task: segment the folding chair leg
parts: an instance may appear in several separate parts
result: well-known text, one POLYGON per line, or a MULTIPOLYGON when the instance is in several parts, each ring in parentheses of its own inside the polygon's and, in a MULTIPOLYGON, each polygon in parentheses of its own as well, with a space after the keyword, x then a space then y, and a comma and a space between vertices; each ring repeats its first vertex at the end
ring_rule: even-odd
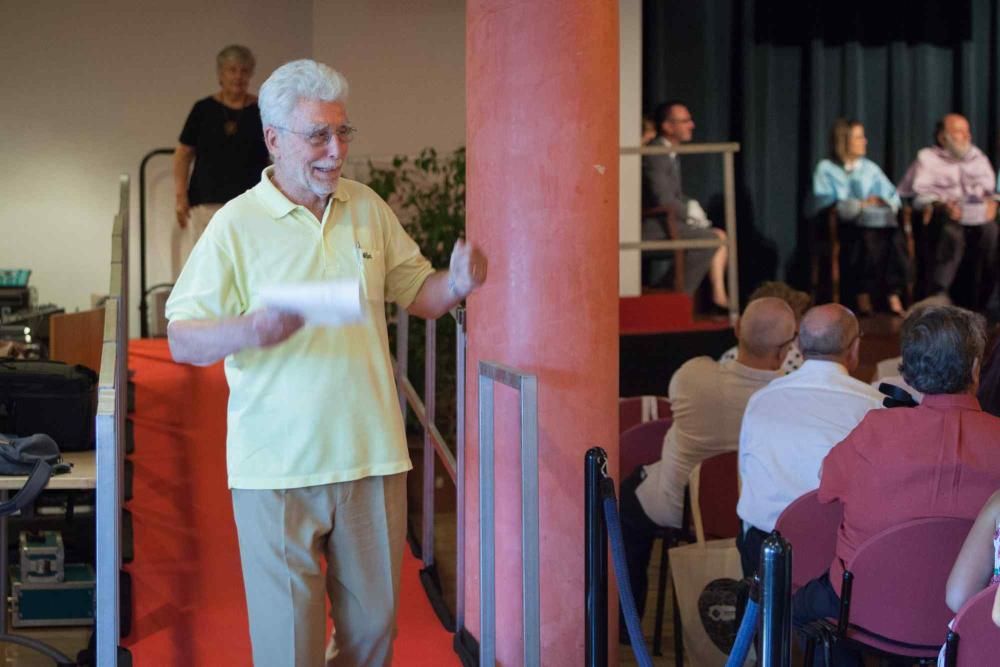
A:
POLYGON ((662 540, 662 550, 660 562, 660 568, 658 580, 658 589, 653 642, 653 654, 656 656, 662 656, 662 649, 663 621, 665 613, 666 593, 666 587, 668 575, 669 563, 669 558, 668 551, 670 544, 669 536, 665 536, 662 540))
POLYGON ((804 652, 804 658, 803 663, 804 667, 813 667, 815 659, 815 655, 816 641, 814 637, 808 636, 806 642, 804 652))

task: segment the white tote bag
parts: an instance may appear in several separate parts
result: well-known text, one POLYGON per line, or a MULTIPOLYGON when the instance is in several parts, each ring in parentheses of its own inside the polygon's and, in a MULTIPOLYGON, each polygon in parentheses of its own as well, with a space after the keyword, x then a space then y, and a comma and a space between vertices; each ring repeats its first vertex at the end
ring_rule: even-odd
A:
MULTIPOLYGON (((733 538, 689 544, 669 549, 670 570, 677 595, 678 609, 681 615, 685 653, 691 665, 702 667, 724 666, 738 630, 736 622, 736 610, 738 583, 743 577, 739 554, 733 538)), ((746 664, 754 664, 749 658, 746 664)))

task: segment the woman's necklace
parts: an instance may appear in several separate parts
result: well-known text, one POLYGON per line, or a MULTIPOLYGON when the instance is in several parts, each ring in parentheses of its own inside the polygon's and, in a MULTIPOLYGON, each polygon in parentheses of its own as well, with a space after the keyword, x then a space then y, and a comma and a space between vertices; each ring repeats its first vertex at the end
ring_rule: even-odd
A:
POLYGON ((238 123, 246 104, 246 97, 244 97, 242 103, 238 109, 233 109, 223 102, 223 106, 225 117, 223 128, 224 134, 228 137, 234 136, 238 130, 238 123))

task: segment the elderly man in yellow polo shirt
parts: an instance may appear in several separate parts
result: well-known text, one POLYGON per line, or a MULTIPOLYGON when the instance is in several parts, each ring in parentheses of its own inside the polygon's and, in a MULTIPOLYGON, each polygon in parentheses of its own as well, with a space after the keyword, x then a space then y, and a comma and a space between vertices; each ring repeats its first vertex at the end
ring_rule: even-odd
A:
POLYGON ((340 176, 353 130, 346 109, 347 82, 337 71, 315 61, 299 60, 282 66, 261 86, 259 99, 265 140, 274 164, 263 171, 260 183, 224 206, 215 216, 194 249, 175 286, 167 306, 169 344, 175 361, 203 366, 224 359, 229 388, 227 466, 240 545, 255 665, 271 667, 290 665, 385 665, 391 662, 405 526, 405 473, 411 468, 390 364, 384 302, 393 301, 419 317, 437 318, 459 303, 486 279, 487 260, 479 250, 458 241, 447 271, 434 271, 385 202, 366 186, 340 176), (306 326, 300 316, 263 305, 260 289, 275 284, 342 279, 360 280, 364 316, 359 323, 336 327, 306 326), (325 648, 325 600, 330 596, 339 654, 325 648))

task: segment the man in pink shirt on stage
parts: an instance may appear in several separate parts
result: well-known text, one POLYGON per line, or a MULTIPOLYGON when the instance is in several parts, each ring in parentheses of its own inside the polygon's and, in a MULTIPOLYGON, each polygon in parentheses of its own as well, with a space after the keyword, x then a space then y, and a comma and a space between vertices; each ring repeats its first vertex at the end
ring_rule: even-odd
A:
POLYGON ((958 300, 972 308, 981 308, 989 297, 995 282, 993 274, 998 234, 996 222, 997 202, 993 199, 996 183, 996 175, 986 155, 973 144, 968 120, 960 114, 950 112, 937 123, 935 134, 936 145, 920 150, 899 186, 899 194, 904 197, 914 197, 915 208, 924 211, 923 220, 926 225, 933 222, 931 239, 934 265, 928 268, 930 275, 929 293, 948 295, 964 257, 970 264, 977 293, 958 300))

